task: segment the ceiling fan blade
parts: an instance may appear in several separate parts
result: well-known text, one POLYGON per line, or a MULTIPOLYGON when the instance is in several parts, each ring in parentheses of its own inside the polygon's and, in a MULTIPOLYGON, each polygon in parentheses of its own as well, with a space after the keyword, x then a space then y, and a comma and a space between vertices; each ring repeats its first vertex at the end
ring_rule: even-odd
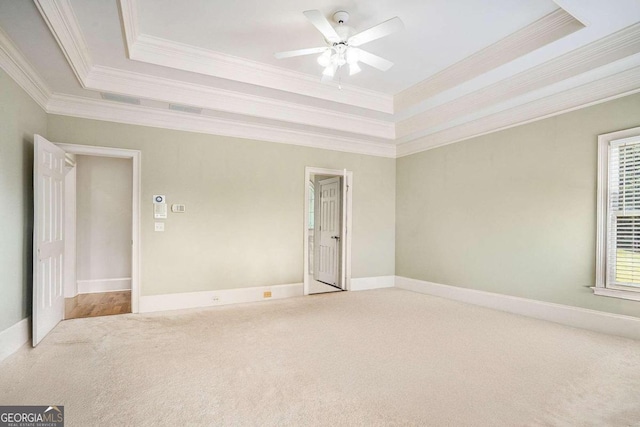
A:
POLYGON ((325 47, 309 48, 290 51, 278 52, 274 54, 275 58, 280 59, 307 55, 324 52, 327 48, 326 45, 325 47))
POLYGON ((368 65, 378 69, 382 71, 386 71, 390 69, 394 65, 393 62, 387 60, 376 55, 370 53, 361 49, 358 49, 358 60, 368 65))
POLYGON ((322 34, 327 41, 332 42, 339 42, 340 38, 333 27, 321 12, 317 10, 310 10, 302 12, 307 18, 322 34))
POLYGON ((348 44, 351 46, 359 46, 364 44, 391 34, 404 28, 404 24, 397 16, 382 23, 356 34, 348 39, 348 44))

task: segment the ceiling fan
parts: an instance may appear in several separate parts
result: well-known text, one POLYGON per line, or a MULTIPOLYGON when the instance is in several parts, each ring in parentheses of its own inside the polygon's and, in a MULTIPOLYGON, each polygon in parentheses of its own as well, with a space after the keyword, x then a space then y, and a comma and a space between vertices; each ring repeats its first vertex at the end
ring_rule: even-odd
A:
POLYGON ((281 59, 321 53, 317 60, 324 69, 323 73, 323 80, 331 80, 341 67, 348 65, 349 69, 349 75, 353 75, 361 71, 359 63, 363 63, 385 72, 393 66, 392 62, 363 50, 359 46, 386 36, 402 29, 404 25, 400 18, 396 17, 358 33, 351 27, 344 25, 348 22, 349 14, 344 11, 339 11, 333 14, 333 19, 338 25, 335 29, 319 10, 311 10, 303 12, 307 18, 324 36, 326 46, 274 53, 277 59, 281 59))

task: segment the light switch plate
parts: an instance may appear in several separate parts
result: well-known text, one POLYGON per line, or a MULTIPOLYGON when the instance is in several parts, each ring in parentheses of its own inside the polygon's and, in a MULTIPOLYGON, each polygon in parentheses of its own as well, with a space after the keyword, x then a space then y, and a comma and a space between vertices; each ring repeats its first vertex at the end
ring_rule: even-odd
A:
POLYGON ((166 225, 162 222, 155 222, 155 231, 158 232, 163 232, 165 230, 164 225, 166 225))

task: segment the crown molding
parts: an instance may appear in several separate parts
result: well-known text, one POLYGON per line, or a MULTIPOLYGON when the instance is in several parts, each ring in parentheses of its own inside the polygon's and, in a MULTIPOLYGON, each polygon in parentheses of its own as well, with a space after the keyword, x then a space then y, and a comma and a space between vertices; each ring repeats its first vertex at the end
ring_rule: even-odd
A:
POLYGON ((137 0, 120 0, 120 6, 130 59, 237 81, 298 94, 391 114, 393 113, 393 96, 378 92, 342 84, 342 89, 338 91, 335 83, 322 83, 318 77, 217 52, 140 33, 137 16, 138 10, 137 0))
POLYGON ((86 81, 86 87, 94 90, 118 93, 172 103, 177 103, 245 115, 250 111, 252 116, 336 130, 392 140, 395 136, 395 123, 314 107, 279 100, 234 92, 211 87, 100 66, 94 66, 86 81))
POLYGON ((93 63, 90 55, 89 50, 69 0, 34 0, 41 14, 58 43, 81 84, 84 88, 84 83, 92 68, 93 63))
POLYGON ((47 112, 53 114, 129 124, 217 135, 304 146, 329 150, 394 158, 396 149, 392 143, 375 143, 355 138, 339 137, 313 132, 295 130, 268 125, 203 116, 142 106, 126 105, 99 99, 92 99, 54 93, 49 102, 47 112))
POLYGON ((135 44, 139 36, 139 27, 137 3, 129 0, 120 0, 118 3, 123 26, 128 57, 131 58, 130 48, 135 44))
POLYGON ((408 142, 397 145, 397 157, 402 157, 498 131, 554 116, 614 99, 640 92, 640 65, 618 73, 512 108, 490 115, 408 142))
POLYGON ((46 110, 47 104, 52 92, 40 77, 35 70, 13 43, 6 33, 0 27, 0 67, 42 108, 46 110))
POLYGON ((597 68, 630 56, 640 52, 640 24, 635 24, 608 36, 503 80, 466 95, 417 114, 396 124, 396 138, 416 139, 410 136, 422 130, 435 127, 452 120, 522 95, 577 76, 597 68))
POLYGON ((555 11, 547 15, 518 31, 481 50, 407 89, 395 95, 394 100, 394 111, 398 112, 411 107, 441 92, 461 84, 561 38, 578 30, 584 28, 583 24, 560 7, 555 11))

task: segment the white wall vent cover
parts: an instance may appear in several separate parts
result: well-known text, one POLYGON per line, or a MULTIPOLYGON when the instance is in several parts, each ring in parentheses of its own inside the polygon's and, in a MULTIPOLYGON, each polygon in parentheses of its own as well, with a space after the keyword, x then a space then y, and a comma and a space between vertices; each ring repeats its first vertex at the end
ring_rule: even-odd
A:
POLYGON ((200 108, 189 106, 177 104, 170 104, 169 107, 170 110, 178 111, 183 112, 195 114, 201 114, 203 110, 204 109, 200 108))
POLYGON ((106 100, 137 105, 140 105, 140 99, 128 96, 101 92, 101 97, 106 100))

